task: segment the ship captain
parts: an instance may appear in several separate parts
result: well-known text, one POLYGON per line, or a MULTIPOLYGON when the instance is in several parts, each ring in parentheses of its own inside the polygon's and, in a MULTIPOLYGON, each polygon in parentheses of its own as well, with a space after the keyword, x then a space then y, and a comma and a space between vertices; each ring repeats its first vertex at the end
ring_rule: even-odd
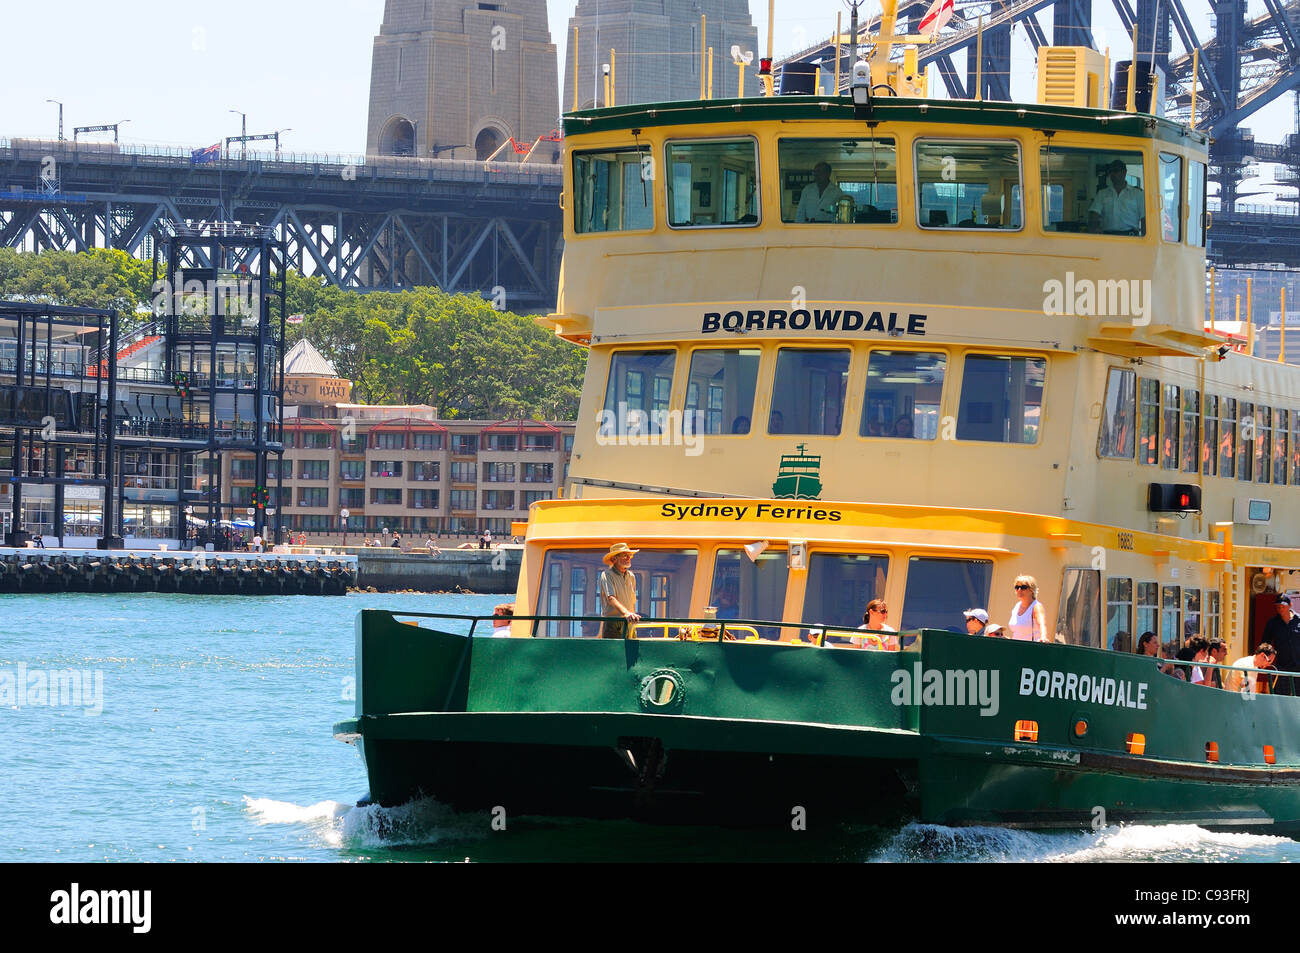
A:
POLYGON ((806 185, 802 191, 796 214, 796 222, 832 222, 836 220, 838 205, 841 199, 850 198, 836 184, 831 182, 831 166, 823 161, 817 163, 813 169, 814 181, 806 185))
POLYGON ((1127 167, 1122 160, 1116 159, 1107 166, 1107 183, 1099 189, 1088 211, 1089 230, 1095 233, 1133 235, 1140 236, 1145 234, 1145 197, 1142 188, 1127 185, 1127 167))

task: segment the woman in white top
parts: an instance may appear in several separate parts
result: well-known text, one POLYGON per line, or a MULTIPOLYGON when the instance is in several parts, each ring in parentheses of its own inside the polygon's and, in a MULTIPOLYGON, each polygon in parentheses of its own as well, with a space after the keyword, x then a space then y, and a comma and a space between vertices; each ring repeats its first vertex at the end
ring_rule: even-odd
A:
MULTIPOLYGON (((885 600, 877 598, 870 601, 865 608, 863 616, 863 625, 859 626, 859 631, 873 631, 887 633, 894 633, 898 631, 887 623, 888 608, 885 600)), ((898 639, 892 635, 887 635, 882 641, 884 649, 891 651, 898 651, 898 639)))
POLYGON ((1008 627, 1012 640, 1047 642, 1045 612, 1041 603, 1037 601, 1038 585, 1033 576, 1021 575, 1015 578, 1015 588, 1018 600, 1012 611, 1008 627))

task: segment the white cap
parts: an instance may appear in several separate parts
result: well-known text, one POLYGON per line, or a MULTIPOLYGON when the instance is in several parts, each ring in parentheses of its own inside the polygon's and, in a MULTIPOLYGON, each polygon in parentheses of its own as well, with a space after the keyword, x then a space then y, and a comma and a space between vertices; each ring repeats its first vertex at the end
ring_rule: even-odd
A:
POLYGON ((983 608, 973 608, 964 611, 963 614, 967 619, 974 618, 978 620, 983 625, 988 625, 988 614, 983 608))

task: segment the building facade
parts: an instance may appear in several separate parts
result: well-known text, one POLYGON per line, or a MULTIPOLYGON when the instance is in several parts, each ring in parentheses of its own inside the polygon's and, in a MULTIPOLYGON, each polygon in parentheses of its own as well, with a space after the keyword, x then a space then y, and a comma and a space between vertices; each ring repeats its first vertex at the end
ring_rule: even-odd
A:
POLYGON ((739 85, 739 73, 731 54, 732 45, 756 55, 747 69, 746 84, 751 95, 757 94, 758 45, 747 0, 579 0, 568 27, 568 46, 562 105, 566 112, 575 107, 574 82, 576 56, 578 90, 575 108, 584 109, 604 105, 603 66, 611 62, 610 49, 615 51, 612 74, 615 104, 700 99, 702 70, 707 87, 708 70, 700 51, 713 48, 712 98, 736 97, 739 85), (577 44, 572 41, 575 27, 578 32, 577 44))
MULTIPOLYGON (((485 159, 511 138, 528 144, 558 127, 557 53, 547 27, 546 0, 386 0, 383 24, 374 41, 366 154, 470 159, 485 159)), ((499 157, 511 161, 518 157, 508 146, 499 157)))

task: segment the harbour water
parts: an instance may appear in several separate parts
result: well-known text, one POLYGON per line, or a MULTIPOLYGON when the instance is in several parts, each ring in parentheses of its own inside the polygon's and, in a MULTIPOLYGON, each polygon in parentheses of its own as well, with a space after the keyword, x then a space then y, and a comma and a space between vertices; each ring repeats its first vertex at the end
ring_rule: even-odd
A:
POLYGON ((505 816, 504 831, 489 813, 460 815, 430 800, 394 809, 354 807, 367 788, 358 751, 331 738, 331 725, 353 709, 354 616, 363 607, 487 614, 499 596, 356 594, 340 598, 201 596, 146 594, 0 596, 0 687, 25 686, 0 703, 6 742, 0 756, 6 796, 0 814, 0 861, 483 861, 630 860, 1016 861, 1300 861, 1300 842, 1259 834, 1209 832, 1190 826, 1109 828, 1098 832, 1041 833, 982 828, 952 829, 912 824, 899 828, 820 828, 811 817, 807 831, 736 831, 647 827, 632 823, 505 816), (82 672, 79 691, 36 692, 55 672, 82 672))

